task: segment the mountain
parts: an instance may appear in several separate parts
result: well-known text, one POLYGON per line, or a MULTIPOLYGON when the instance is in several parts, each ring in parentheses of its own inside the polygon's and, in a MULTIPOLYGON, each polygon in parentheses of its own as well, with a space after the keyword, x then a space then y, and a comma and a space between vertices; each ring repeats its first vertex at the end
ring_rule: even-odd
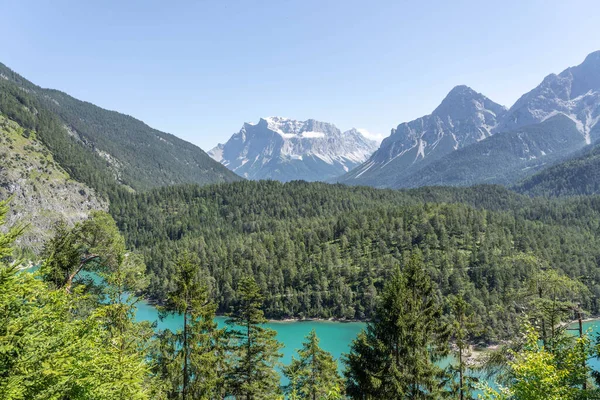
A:
POLYGON ((573 120, 563 114, 557 114, 543 122, 523 127, 513 131, 498 133, 485 140, 458 150, 426 166, 420 170, 394 183, 391 187, 414 187, 438 185, 464 186, 476 184, 500 184, 509 186, 523 178, 553 163, 563 160, 566 154, 575 152, 586 146, 585 138, 581 134, 573 120))
POLYGON ((28 81, 0 63, 0 113, 21 119, 26 129, 28 123, 45 126, 40 133, 40 138, 54 154, 63 167, 77 179, 96 187, 108 185, 107 176, 115 183, 137 190, 179 183, 197 183, 202 184, 233 181, 241 179, 211 159, 206 153, 196 146, 167 133, 159 131, 130 116, 100 108, 90 103, 78 100, 60 91, 42 88, 28 81))
POLYGON ((500 119, 496 127, 492 129, 493 136, 453 153, 418 171, 405 178, 394 182, 391 187, 414 187, 426 185, 456 185, 461 186, 482 183, 496 183, 510 186, 542 169, 563 161, 600 137, 600 127, 597 123, 600 118, 600 51, 589 54, 581 65, 568 68, 558 75, 554 74, 549 75, 534 89, 521 97, 500 119))
POLYGON ((589 146, 580 154, 566 161, 543 170, 529 177, 512 188, 517 192, 534 196, 564 196, 600 194, 600 145, 589 146))
POLYGON ((395 188, 414 187, 424 185, 467 185, 477 183, 497 183, 511 185, 545 167, 567 159, 587 144, 592 143, 600 138, 600 67, 600 50, 588 55, 582 64, 548 76, 536 88, 525 94, 507 111, 483 96, 464 86, 455 87, 438 108, 430 115, 398 126, 368 161, 339 179, 343 183, 395 188), (566 117, 573 124, 567 124, 566 117))
POLYGON ((259 123, 245 123, 239 132, 235 134, 224 144, 220 144, 209 152, 209 155, 242 177, 255 180, 262 179, 270 179, 282 181, 302 180, 311 181, 321 181, 336 177, 349 171, 366 160, 376 148, 376 142, 368 139, 355 128, 342 133, 335 125, 314 120, 300 121, 279 117, 260 118, 259 123))
POLYGON ((72 223, 85 219, 91 210, 106 210, 109 204, 99 197, 94 190, 83 184, 73 180, 65 170, 58 164, 49 150, 37 137, 36 131, 24 128, 14 121, 0 114, 0 199, 10 198, 10 211, 7 220, 9 226, 17 223, 26 224, 27 228, 18 241, 19 247, 30 251, 34 257, 40 252, 43 242, 48 238, 55 224, 59 221, 72 223))
POLYGON ((559 74, 550 74, 536 88, 522 96, 510 109, 506 116, 497 127, 496 131, 509 131, 523 126, 541 122, 557 114, 564 114, 573 120, 589 145, 597 138, 593 130, 600 118, 600 50, 588 55, 582 64, 568 68, 559 74))
POLYGON ((490 137, 499 121, 506 112, 505 108, 466 86, 457 86, 451 90, 442 102, 431 114, 400 125, 391 131, 391 135, 382 142, 380 147, 364 164, 339 178, 339 182, 351 184, 361 184, 379 187, 392 187, 403 178, 449 153, 490 137))

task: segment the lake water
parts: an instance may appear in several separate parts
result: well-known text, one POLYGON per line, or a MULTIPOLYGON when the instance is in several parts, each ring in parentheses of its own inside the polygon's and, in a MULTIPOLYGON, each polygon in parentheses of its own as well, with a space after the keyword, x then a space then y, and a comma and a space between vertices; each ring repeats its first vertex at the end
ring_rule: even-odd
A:
MULTIPOLYGON (((272 321, 265 325, 277 331, 277 338, 284 346, 282 350, 283 356, 281 360, 284 364, 289 364, 292 356, 296 354, 297 349, 301 348, 305 336, 314 328, 320 340, 321 347, 332 354, 336 360, 340 360, 341 355, 348 352, 351 342, 366 325, 362 322, 307 321, 294 321, 284 322, 272 321)), ((178 315, 172 315, 162 320, 159 319, 157 309, 141 299, 137 304, 136 320, 156 322, 158 329, 168 329, 175 331, 183 326, 182 316, 178 315)), ((600 320, 586 321, 583 325, 584 332, 590 334, 593 342, 600 333, 600 320)), ((595 371, 600 371, 600 359, 588 359, 588 363, 595 371)), ((225 326, 226 317, 216 317, 217 321, 220 327, 225 326)), ((95 280, 99 278, 93 273, 85 273, 85 275, 91 276, 95 280)), ((572 324, 569 328, 576 328, 578 324, 572 324)), ((441 363, 446 365, 448 359, 441 363)), ((570 331, 575 335, 577 331, 570 331)))
MULTIPOLYGON (((341 355, 348 352, 351 342, 366 325, 362 322, 305 321, 296 321, 282 322, 272 321, 265 325, 277 331, 277 338, 284 346, 282 352, 283 356, 281 360, 284 364, 289 364, 292 356, 296 354, 296 350, 301 348, 304 337, 314 328, 320 340, 321 347, 332 354, 339 361, 341 355)), ((156 308, 141 300, 137 305, 138 309, 136 316, 137 321, 157 321, 159 329, 168 329, 175 331, 181 328, 183 322, 181 315, 172 315, 160 321, 156 308)), ((583 330, 591 335, 593 341, 600 332, 600 320, 586 321, 583 325, 583 330)), ((600 360, 594 358, 587 362, 596 371, 600 370, 600 360)), ((226 317, 217 317, 218 326, 225 326, 226 317)), ((449 360, 442 360, 441 364, 446 365, 449 360)), ((569 328, 577 328, 577 324, 572 324, 569 328)), ((288 383, 283 378, 282 383, 288 383)), ((570 331, 575 335, 577 331, 570 331)), ((340 361, 339 366, 343 367, 340 361)), ((489 383, 494 387, 493 382, 489 383)))
MULTIPOLYGON (((277 340, 284 344, 282 352, 283 356, 281 360, 284 364, 289 364, 291 358, 302 345, 304 338, 314 328, 320 340, 320 344, 323 349, 329 352, 338 360, 342 354, 348 352, 350 343, 356 336, 367 324, 360 322, 307 321, 296 321, 282 322, 272 321, 265 325, 273 329, 277 332, 277 340)), ((181 315, 172 315, 161 321, 158 317, 158 313, 155 307, 150 305, 144 301, 140 301, 137 305, 136 319, 139 321, 156 321, 159 329, 168 329, 175 331, 181 328, 183 324, 181 315)), ((226 317, 216 317, 219 326, 225 326, 226 317)))
MULTIPOLYGON (((366 325, 362 322, 307 321, 293 321, 285 322, 271 321, 265 325, 277 331, 277 338, 283 345, 281 362, 289 364, 293 355, 302 347, 302 342, 311 330, 314 328, 320 340, 320 346, 325 350, 331 353, 336 360, 340 360, 341 355, 348 352, 351 342, 366 325)), ((169 329, 174 332, 183 327, 183 320, 181 315, 171 315, 160 321, 157 309, 142 299, 137 304, 136 321, 143 321, 156 322, 158 329, 169 329)), ((101 283, 101 277, 91 272, 83 271, 79 276, 91 278, 97 283, 101 283)), ((225 327, 225 317, 217 317, 216 320, 220 327, 225 327)), ((25 270, 33 273, 39 266, 35 266, 25 270)))

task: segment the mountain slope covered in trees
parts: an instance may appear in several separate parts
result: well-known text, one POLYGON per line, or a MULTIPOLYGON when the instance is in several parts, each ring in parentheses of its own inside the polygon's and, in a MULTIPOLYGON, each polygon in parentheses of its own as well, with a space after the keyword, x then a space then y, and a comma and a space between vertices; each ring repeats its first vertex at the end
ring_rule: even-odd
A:
POLYGON ((160 302, 172 286, 173 257, 186 250, 198 255, 201 273, 210 277, 220 312, 229 312, 236 299, 236 290, 241 277, 252 274, 265 295, 265 313, 270 317, 370 318, 378 292, 395 267, 413 250, 420 249, 437 294, 444 297, 460 293, 475 308, 484 341, 513 335, 518 323, 512 299, 521 289, 524 281, 542 266, 547 266, 574 277, 584 276, 591 292, 583 301, 588 309, 597 312, 600 274, 596 261, 600 255, 600 242, 594 233, 600 225, 600 199, 595 197, 565 201, 535 200, 492 185, 465 189, 427 188, 407 192, 302 182, 282 183, 263 181, 200 187, 191 185, 162 188, 136 195, 128 194, 111 204, 112 213, 130 245, 144 254, 151 276, 148 294, 160 302), (536 262, 523 262, 530 255, 536 262))
MULTIPOLYGON (((136 190, 179 183, 197 183, 202 184, 233 181, 241 179, 211 158, 201 149, 172 135, 153 129, 135 118, 113 111, 106 110, 87 102, 81 101, 57 90, 45 89, 30 82, 0 63, 0 112, 14 117, 18 114, 21 123, 51 124, 41 138, 55 154, 65 158, 63 167, 68 170, 86 168, 70 153, 69 148, 77 148, 85 165, 91 157, 94 164, 102 164, 88 168, 106 172, 112 180, 136 190), (14 109, 15 104, 21 109, 14 109)), ((90 171, 82 174, 99 174, 101 171, 90 171)), ((85 183, 92 184, 83 178, 85 183)))
POLYGON ((519 183, 513 188, 518 192, 534 196, 567 196, 600 194, 600 145, 596 145, 590 148, 587 148, 579 155, 569 160, 543 170, 519 183))

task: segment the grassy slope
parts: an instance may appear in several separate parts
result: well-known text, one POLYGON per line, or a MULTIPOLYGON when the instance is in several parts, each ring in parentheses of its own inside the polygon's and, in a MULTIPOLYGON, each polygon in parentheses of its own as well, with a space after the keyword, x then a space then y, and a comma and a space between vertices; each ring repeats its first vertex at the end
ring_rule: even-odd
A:
POLYGON ((74 181, 56 161, 44 144, 36 138, 36 132, 23 128, 17 123, 0 114, 0 199, 12 198, 9 226, 16 222, 28 224, 28 228, 20 241, 21 248, 30 248, 35 253, 39 252, 43 242, 49 235, 54 224, 61 219, 71 223, 85 218, 90 210, 107 208, 107 203, 99 199, 93 190, 81 183, 74 181))

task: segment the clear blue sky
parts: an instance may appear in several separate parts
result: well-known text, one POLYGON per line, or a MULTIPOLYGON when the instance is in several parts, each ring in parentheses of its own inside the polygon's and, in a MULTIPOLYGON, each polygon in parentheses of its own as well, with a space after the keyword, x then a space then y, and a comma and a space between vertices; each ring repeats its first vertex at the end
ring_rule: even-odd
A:
POLYGON ((151 126, 175 134, 208 150, 238 130, 244 121, 255 121, 262 116, 278 115, 299 119, 313 118, 334 123, 342 129, 361 128, 387 136, 395 125, 430 113, 454 85, 465 84, 508 107, 523 93, 537 85, 546 75, 580 63, 588 53, 600 49, 600 0, 430 1, 366 1, 343 0, 209 1, 55 0, 49 1, 1 0, 0 9, 1 62, 41 86, 60 89, 76 97, 139 118, 151 126))

